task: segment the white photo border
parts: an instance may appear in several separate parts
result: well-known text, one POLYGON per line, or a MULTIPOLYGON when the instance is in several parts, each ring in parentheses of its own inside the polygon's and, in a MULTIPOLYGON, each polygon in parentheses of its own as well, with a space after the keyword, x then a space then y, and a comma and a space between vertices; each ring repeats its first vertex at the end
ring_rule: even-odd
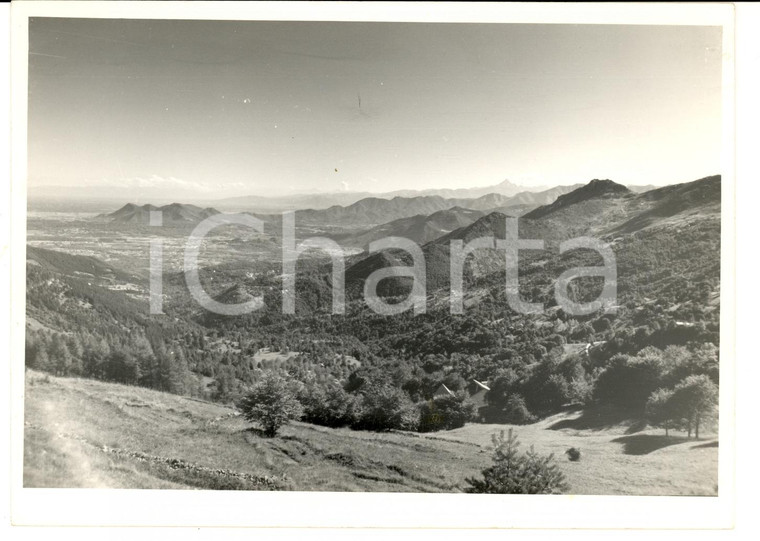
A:
POLYGON ((13 3, 11 12, 12 99, 11 262, 11 358, 9 364, 11 387, 11 522, 16 525, 99 526, 156 526, 372 528, 462 528, 725 529, 734 526, 735 482, 735 387, 736 383, 735 320, 736 291, 734 6, 730 4, 546 4, 297 2, 30 2, 13 3), (159 490, 23 489, 23 423, 24 363, 27 129, 28 23, 29 17, 173 19, 428 22, 671 25, 721 26, 723 30, 723 104, 722 173, 721 354, 719 493, 718 497, 582 496, 520 496, 506 495, 187 491, 159 490))

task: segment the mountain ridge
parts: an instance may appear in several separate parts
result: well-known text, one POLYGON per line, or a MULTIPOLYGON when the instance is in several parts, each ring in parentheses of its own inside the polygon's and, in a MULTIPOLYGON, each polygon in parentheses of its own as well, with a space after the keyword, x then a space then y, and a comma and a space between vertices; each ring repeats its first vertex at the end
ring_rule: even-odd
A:
POLYGON ((488 194, 479 198, 471 199, 448 199, 438 196, 419 196, 410 198, 399 196, 389 199, 375 198, 366 198, 347 206, 333 206, 327 209, 305 209, 296 211, 297 221, 301 223, 318 224, 359 225, 381 225, 397 219, 407 218, 421 214, 428 215, 455 207, 459 207, 475 210, 486 210, 491 207, 508 204, 509 198, 496 194, 488 194))
POLYGON ((366 248, 368 244, 375 240, 390 236, 404 237, 421 244, 429 242, 449 232, 469 224, 485 215, 480 211, 456 206, 448 209, 440 210, 428 215, 420 214, 411 217, 397 219, 352 236, 340 241, 345 245, 366 248))

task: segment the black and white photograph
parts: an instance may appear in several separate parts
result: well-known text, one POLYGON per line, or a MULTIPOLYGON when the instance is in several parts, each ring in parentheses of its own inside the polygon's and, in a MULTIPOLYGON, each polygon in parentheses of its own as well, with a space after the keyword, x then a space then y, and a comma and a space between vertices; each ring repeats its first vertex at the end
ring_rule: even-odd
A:
POLYGON ((390 501, 410 493, 457 494, 456 502, 510 502, 504 495, 627 497, 654 505, 676 497, 680 505, 710 505, 731 489, 732 395, 735 359, 733 341, 733 206, 731 32, 725 13, 683 9, 684 21, 563 20, 494 16, 430 19, 400 10, 383 16, 320 16, 216 15, 179 3, 172 17, 133 6, 110 17, 107 8, 24 12, 23 23, 24 99, 23 163, 14 167, 13 187, 21 191, 23 276, 13 365, 19 380, 20 460, 13 469, 25 495, 96 492, 104 503, 110 495, 232 494, 269 492, 382 494, 390 501))

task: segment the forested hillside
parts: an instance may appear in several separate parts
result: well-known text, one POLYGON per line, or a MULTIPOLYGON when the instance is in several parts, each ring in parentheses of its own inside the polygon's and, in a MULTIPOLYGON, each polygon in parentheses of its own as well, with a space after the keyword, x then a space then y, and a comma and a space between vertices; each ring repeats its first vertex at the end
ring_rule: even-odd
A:
MULTIPOLYGON (((482 250, 471 255, 465 269, 465 314, 449 314, 449 242, 487 236, 504 237, 506 215, 493 212, 424 245, 428 284, 427 313, 416 315, 409 311, 394 317, 375 315, 362 300, 362 285, 367 276, 381 267, 411 264, 408 254, 395 250, 348 259, 346 315, 331 315, 331 266, 323 259, 308 258, 298 264, 296 315, 283 315, 279 264, 260 262, 254 269, 222 264, 202 269, 202 279, 220 302, 237 303, 263 293, 266 309, 238 317, 220 316, 202 310, 189 295, 181 272, 165 276, 165 315, 148 315, 146 281, 96 259, 31 248, 28 257, 28 311, 27 366, 61 375, 80 375, 224 401, 236 400, 268 371, 285 374, 302 385, 300 396, 311 421, 367 427, 366 415, 378 389, 399 413, 398 426, 425 427, 425 404, 434 399, 442 384, 457 397, 447 411, 465 411, 465 418, 486 420, 511 419, 525 422, 551 413, 566 404, 606 403, 631 409, 631 415, 643 415, 648 396, 659 387, 671 387, 690 375, 706 375, 717 384, 720 264, 719 176, 638 195, 610 181, 594 181, 519 220, 520 237, 546 239, 546 250, 520 253, 520 291, 524 300, 543 303, 544 312, 530 316, 514 313, 505 299, 503 250, 482 250), (556 243, 577 233, 598 234, 612 246, 617 260, 617 311, 572 318, 557 306, 553 284, 561 272, 573 267, 601 264, 599 255, 585 249, 559 255, 556 243), (626 377, 637 378, 644 358, 646 381, 634 399, 618 401, 614 385, 627 386, 626 377), (485 402, 474 408, 467 406, 474 379, 490 385, 485 402), (325 419, 325 400, 344 414, 325 419), (601 377, 617 371, 628 375, 622 378, 601 377)), ((569 293, 579 302, 595 298, 602 289, 598 278, 575 279, 569 293)), ((389 302, 407 295, 410 279, 392 279, 381 282, 381 292, 389 302)))

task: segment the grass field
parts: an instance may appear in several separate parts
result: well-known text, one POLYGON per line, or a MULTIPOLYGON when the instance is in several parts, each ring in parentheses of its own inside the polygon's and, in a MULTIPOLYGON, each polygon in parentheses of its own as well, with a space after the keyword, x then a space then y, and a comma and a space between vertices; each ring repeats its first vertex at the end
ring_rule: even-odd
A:
MULTIPOLYGON (((490 435, 509 426, 469 424, 462 428, 433 434, 364 432, 295 423, 283 428, 276 438, 264 438, 233 410, 222 406, 140 388, 80 379, 58 378, 27 370, 25 395, 24 478, 25 487, 80 487, 407 492, 458 492, 467 486, 465 478, 476 475, 491 462, 490 435)), ((580 412, 565 412, 528 426, 513 427, 525 448, 533 444, 539 452, 554 452, 574 494, 716 495, 718 446, 716 439, 688 440, 681 435, 666 438, 661 430, 637 430, 628 423, 580 412), (570 447, 581 448, 582 459, 571 463, 563 453, 570 447)))

